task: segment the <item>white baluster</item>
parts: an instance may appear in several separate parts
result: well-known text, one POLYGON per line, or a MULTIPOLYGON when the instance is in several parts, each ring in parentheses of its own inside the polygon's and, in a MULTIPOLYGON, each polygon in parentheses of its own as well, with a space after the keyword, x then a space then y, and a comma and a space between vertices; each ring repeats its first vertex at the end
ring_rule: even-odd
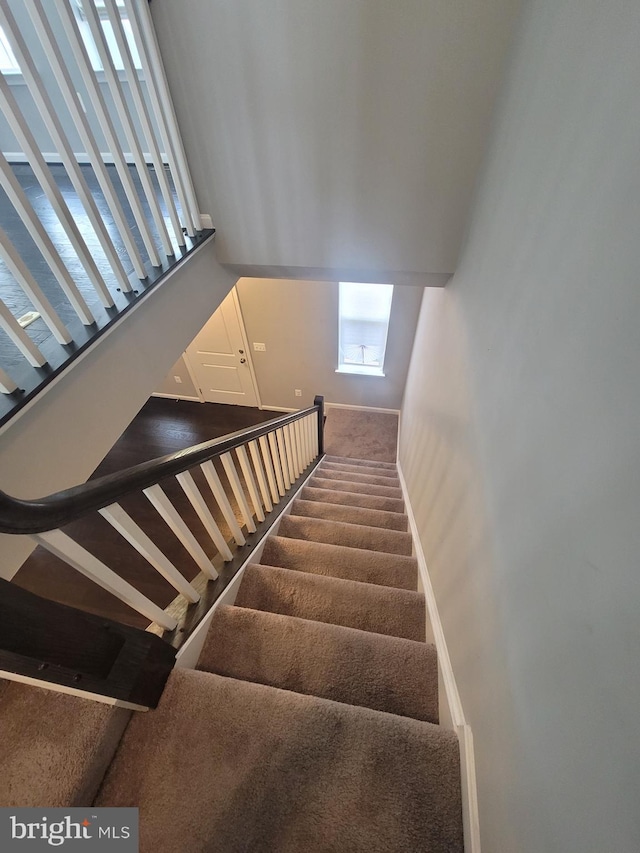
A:
MULTIPOLYGON (((56 10, 60 23, 64 28, 93 109, 97 117, 105 137, 109 151, 113 158, 116 169, 142 238, 152 266, 160 266, 160 258, 126 162, 124 158, 116 130, 93 70, 73 12, 67 0, 49 0, 56 10)), ((34 18, 33 8, 39 17, 45 18, 42 8, 42 0, 30 0, 28 7, 34 18)), ((88 3, 85 12, 93 8, 88 3)), ((140 279, 147 275, 143 270, 140 279)))
MULTIPOLYGON (((133 265, 136 276, 143 280, 147 275, 141 255, 134 240, 123 209, 116 194, 100 151, 67 65, 66 59, 63 55, 39 0, 34 0, 26 5, 42 44, 55 78, 95 174, 113 217, 115 223, 133 265)), ((117 273, 119 284, 123 291, 128 292, 133 290, 123 270, 121 275, 117 273)), ((81 48, 72 41, 71 45, 77 61, 81 48)), ((118 269, 113 260, 114 248, 113 252, 107 252, 113 269, 118 269)))
POLYGON ((292 440, 289 423, 283 427, 284 437, 288 470, 290 483, 291 484, 296 480, 297 476, 295 469, 292 440))
POLYGON ((201 465, 205 477, 216 501, 228 525, 236 543, 240 546, 244 545, 246 541, 231 505, 225 492, 216 470, 212 461, 210 460, 201 465))
POLYGON ((190 529, 165 494, 159 485, 155 485, 142 491, 191 556, 203 573, 213 579, 218 578, 218 573, 190 529))
POLYGON ((316 442, 314 439, 314 428, 316 423, 316 419, 314 415, 310 415, 307 419, 307 426, 309 437, 310 460, 314 460, 317 455, 317 451, 316 442))
POLYGON ((34 541, 125 603, 144 616, 167 630, 173 630, 177 625, 177 620, 168 614, 68 536, 58 529, 44 533, 36 534, 31 537, 34 541))
POLYGON ((230 454, 226 453, 220 457, 222 463, 230 485, 235 497, 248 530, 251 533, 256 531, 256 527, 236 470, 230 454))
POLYGON ((308 418, 303 418, 300 423, 303 442, 305 467, 310 463, 312 457, 311 456, 308 428, 308 418))
POLYGON ((6 233, 0 227, 0 256, 5 262, 9 270, 32 303, 54 335, 57 341, 62 344, 69 344, 73 339, 46 297, 38 285, 24 262, 10 241, 6 233))
POLYGON ((279 485, 276 484, 276 479, 278 475, 278 468, 277 457, 273 459, 266 436, 259 437, 259 444, 266 471, 272 498, 274 505, 279 501, 279 485))
POLYGON ((313 456, 315 459, 318 455, 319 450, 318 439, 318 423, 317 414, 314 414, 311 419, 310 432, 311 430, 312 448, 313 456))
POLYGON ((4 302, 0 299, 0 326, 12 340, 33 367, 42 367, 46 363, 46 359, 6 306, 4 302))
POLYGON ((154 567, 175 589, 193 603, 201 598, 197 592, 165 555, 139 526, 122 508, 119 504, 115 503, 99 510, 100 515, 154 567))
MULTIPOLYGON (((32 53, 18 27, 6 0, 0 0, 0 25, 10 40, 13 52, 41 117, 82 204, 96 233, 119 286, 127 292, 130 288, 128 279, 120 258, 75 156, 64 129, 33 60, 32 53)), ((99 294, 103 305, 110 308, 114 303, 108 290, 99 294)))
POLYGON ((249 462, 245 447, 241 446, 236 449, 236 453, 245 481, 257 520, 261 522, 265 520, 265 516, 251 468, 249 462))
POLYGON ((8 394, 14 393, 18 388, 17 384, 13 380, 5 371, 0 368, 0 392, 8 394))
POLYGON ((0 153, 0 180, 4 190, 30 235, 83 324, 91 325, 95 322, 95 318, 77 287, 50 238, 40 219, 36 214, 14 173, 4 155, 0 153))
POLYGON ((206 503, 194 481, 190 473, 187 471, 177 475, 177 479, 195 510, 209 536, 210 536, 217 549, 225 561, 229 561, 233 559, 233 555, 226 542, 206 503))
POLYGON ((165 205, 168 212, 175 238, 179 246, 185 246, 185 239, 175 206, 172 191, 169 184, 144 94, 125 34, 119 10, 114 0, 104 0, 105 4, 113 29, 118 49, 121 56, 138 118, 141 124, 143 133, 146 139, 161 190, 165 205))
POLYGON ((0 73, 0 108, 18 142, 19 146, 26 156, 33 170, 35 176, 43 190, 64 230, 67 238, 81 262, 96 292, 109 291, 86 244, 74 217, 66 204, 63 195, 46 163, 39 146, 10 89, 9 85, 3 75, 0 73))
POLYGON ((270 496, 269 489, 260 457, 259 447, 256 441, 251 441, 248 445, 263 501, 266 511, 269 512, 273 509, 273 504, 270 496))
POLYGON ((135 163, 148 205, 159 234, 166 255, 170 256, 174 254, 164 218, 160 208, 129 108, 119 76, 114 64, 98 14, 92 3, 88 2, 83 7, 86 19, 96 46, 117 114, 135 163))
POLYGON ((279 488, 281 485, 281 494, 284 495, 286 489, 289 489, 291 485, 291 480, 289 474, 289 465, 287 459, 287 455, 283 428, 278 428, 276 431, 277 444, 279 453, 282 485, 279 480, 279 488))
POLYGON ((125 0, 125 4, 134 33, 140 37, 138 47, 144 46, 140 53, 148 88, 151 96, 159 126, 163 127, 170 141, 169 148, 176 161, 177 168, 172 167, 176 187, 183 186, 182 193, 186 198, 186 204, 180 194, 179 196, 184 215, 188 214, 196 231, 202 230, 199 209, 186 158, 157 41, 150 11, 147 4, 125 0))
POLYGON ((296 427, 296 422, 294 422, 289 425, 290 430, 294 467, 294 471, 297 477, 299 476, 302 470, 302 466, 300 456, 298 435, 296 427))

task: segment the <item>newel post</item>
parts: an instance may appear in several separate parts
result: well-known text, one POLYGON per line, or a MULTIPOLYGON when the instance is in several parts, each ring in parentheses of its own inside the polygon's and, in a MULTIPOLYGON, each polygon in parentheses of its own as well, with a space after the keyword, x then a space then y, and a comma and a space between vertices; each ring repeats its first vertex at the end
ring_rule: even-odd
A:
POLYGON ((321 455, 324 453, 324 422, 325 418, 324 409, 324 397, 318 394, 314 399, 314 406, 318 406, 318 454, 321 455))

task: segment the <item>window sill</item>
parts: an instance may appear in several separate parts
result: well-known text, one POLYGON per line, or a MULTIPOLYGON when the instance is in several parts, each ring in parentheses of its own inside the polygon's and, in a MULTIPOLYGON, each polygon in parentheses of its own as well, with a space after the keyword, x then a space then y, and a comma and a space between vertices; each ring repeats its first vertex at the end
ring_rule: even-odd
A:
POLYGON ((335 371, 336 373, 356 375, 379 377, 385 378, 385 374, 381 368, 371 367, 360 365, 340 365, 335 371))

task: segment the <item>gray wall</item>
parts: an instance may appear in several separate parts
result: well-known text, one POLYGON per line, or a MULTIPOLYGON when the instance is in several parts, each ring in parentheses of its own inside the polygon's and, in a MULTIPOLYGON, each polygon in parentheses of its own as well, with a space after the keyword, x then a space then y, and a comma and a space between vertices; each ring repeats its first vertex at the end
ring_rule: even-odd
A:
POLYGON ((189 0, 187 15, 183 4, 167 0, 154 0, 151 7, 201 208, 214 216, 221 262, 233 264, 240 274, 272 277, 406 281, 425 284, 424 275, 453 272, 505 54, 519 0, 446 0, 276 0, 189 0))
MULTIPOLYGON (((106 336, 40 397, 34 405, 8 424, 0 436, 0 480, 4 491, 22 498, 36 498, 85 481, 167 373, 168 369, 220 303, 235 282, 234 278, 215 261, 212 241, 208 242, 159 286, 141 306, 130 313, 106 336)), ((11 577, 30 553, 32 546, 27 538, 0 536, 0 576, 11 577)))
POLYGON ((243 278, 238 281, 237 290, 250 347, 256 342, 266 343, 266 352, 251 351, 262 405, 295 409, 312 404, 315 394, 322 394, 328 402, 397 409, 401 402, 421 296, 422 288, 398 285, 394 291, 385 364, 385 377, 336 374, 338 351, 338 286, 336 282, 314 282, 243 278), (295 388, 303 390, 301 399, 294 396, 295 388))
POLYGON ((162 382, 156 388, 156 393, 161 394, 174 395, 183 398, 190 398, 199 400, 198 392, 194 384, 186 365, 184 356, 181 356, 170 369, 162 382), (180 381, 176 382, 176 376, 180 381))
POLYGON ((523 17, 468 238, 457 273, 444 292, 426 291, 403 408, 401 459, 433 577, 465 709, 473 726, 478 762, 483 849, 497 853, 636 853, 640 848, 640 740, 638 736, 640 621, 640 551, 639 348, 640 190, 640 5, 630 0, 530 0, 523 17))

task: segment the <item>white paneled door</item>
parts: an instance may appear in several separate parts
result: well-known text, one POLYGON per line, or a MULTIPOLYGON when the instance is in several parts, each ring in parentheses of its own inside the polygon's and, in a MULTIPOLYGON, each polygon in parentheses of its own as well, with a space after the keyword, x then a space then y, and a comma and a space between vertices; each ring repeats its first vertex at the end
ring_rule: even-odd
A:
POLYGON ((204 401, 254 407, 258 406, 258 400, 235 287, 228 295, 187 349, 186 356, 191 373, 204 401))

